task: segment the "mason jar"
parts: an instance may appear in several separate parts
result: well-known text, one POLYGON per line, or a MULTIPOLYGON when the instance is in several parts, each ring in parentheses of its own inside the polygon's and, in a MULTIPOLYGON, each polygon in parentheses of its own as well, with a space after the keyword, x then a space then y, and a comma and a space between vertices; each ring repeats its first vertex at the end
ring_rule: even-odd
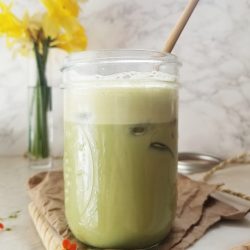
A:
POLYGON ((105 50, 76 53, 69 56, 63 69, 64 103, 64 170, 65 192, 65 209, 67 221, 71 230, 75 237, 87 245, 97 248, 120 248, 124 249, 135 248, 140 249, 150 247, 162 241, 167 235, 171 228, 175 215, 177 196, 176 192, 177 154, 177 141, 178 137, 177 126, 178 97, 177 90, 178 62, 174 55, 155 51, 137 50, 105 50))

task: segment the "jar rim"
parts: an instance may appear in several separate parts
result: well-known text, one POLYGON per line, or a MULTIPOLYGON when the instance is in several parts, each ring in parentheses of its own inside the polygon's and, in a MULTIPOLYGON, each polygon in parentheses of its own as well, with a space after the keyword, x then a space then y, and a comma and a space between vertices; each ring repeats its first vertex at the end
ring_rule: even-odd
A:
POLYGON ((71 54, 67 56, 63 64, 62 71, 81 64, 92 63, 107 61, 122 61, 127 62, 136 61, 140 62, 153 61, 159 61, 167 63, 171 63, 180 64, 177 58, 174 54, 153 50, 135 49, 103 49, 101 50, 91 50, 71 53, 71 54))

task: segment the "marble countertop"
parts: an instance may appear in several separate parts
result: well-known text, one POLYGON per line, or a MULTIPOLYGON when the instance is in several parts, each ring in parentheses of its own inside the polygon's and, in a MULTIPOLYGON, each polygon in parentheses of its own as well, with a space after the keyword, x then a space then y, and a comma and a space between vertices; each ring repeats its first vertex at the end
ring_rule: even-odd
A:
MULTIPOLYGON (((6 226, 11 228, 11 231, 4 231, 0 233, 0 245, 2 250, 45 250, 38 236, 29 216, 27 207, 29 202, 29 198, 26 191, 27 187, 26 182, 29 177, 37 172, 36 170, 29 169, 27 160, 23 158, 15 158, 0 158, 0 217, 6 217, 11 213, 18 210, 22 210, 17 218, 3 222, 7 225, 6 226)), ((190 250, 211 250, 211 242, 213 245, 212 250, 227 250, 233 247, 244 243, 250 241, 250 235, 249 231, 250 225, 250 214, 247 214, 245 221, 233 223, 231 222, 223 222, 209 230, 204 237, 197 242, 190 250)), ((250 189, 250 183, 247 176, 250 176, 250 166, 242 166, 232 169, 225 170, 226 175, 223 175, 225 181, 229 181, 234 189, 247 193, 250 189)), ((56 162, 56 166, 60 166, 60 162, 56 162)), ((218 178, 220 177, 220 173, 218 173, 218 178)))
MULTIPOLYGON (((0 158, 0 217, 4 218, 9 216, 13 212, 20 210, 21 211, 17 219, 10 220, 4 221, 5 226, 11 228, 11 231, 4 231, 0 233, 0 250, 45 250, 41 241, 38 235, 31 219, 29 215, 28 210, 29 198, 27 192, 27 182, 28 178, 41 170, 33 170, 28 167, 28 162, 26 159, 19 157, 8 157, 4 158, 0 158)), ((58 162, 56 162, 56 167, 58 162)))

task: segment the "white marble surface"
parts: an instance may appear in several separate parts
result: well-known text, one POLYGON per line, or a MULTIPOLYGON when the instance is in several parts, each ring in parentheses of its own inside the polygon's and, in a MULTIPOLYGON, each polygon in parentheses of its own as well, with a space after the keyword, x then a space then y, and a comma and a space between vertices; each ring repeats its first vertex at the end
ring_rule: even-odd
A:
MULTIPOLYGON (((12 212, 19 210, 21 210, 20 214, 17 219, 13 220, 4 221, 6 227, 11 227, 13 231, 7 232, 0 232, 0 250, 45 250, 32 223, 27 207, 29 202, 29 198, 27 194, 27 179, 32 175, 36 173, 36 171, 29 169, 27 161, 23 158, 3 157, 0 160, 0 217, 6 217, 12 212)), ((250 221, 250 214, 248 214, 245 220, 238 222, 223 222, 211 228, 199 241, 189 248, 191 250, 228 250, 235 246, 237 246, 250 241, 249 235, 250 221)), ((219 182, 222 180, 231 188, 237 191, 243 192, 250 195, 250 185, 248 176, 250 175, 250 165, 243 166, 239 166, 225 170, 223 176, 219 172, 214 181, 219 182)), ((56 167, 60 166, 60 161, 56 161, 55 166, 56 167)))
MULTIPOLYGON (((39 238, 33 225, 33 223, 28 213, 28 209, 29 199, 27 192, 27 181, 29 177, 35 174, 39 170, 33 170, 28 167, 28 161, 23 158, 14 158, 2 157, 0 161, 0 217, 3 218, 8 217, 12 212, 20 210, 21 211, 17 219, 7 220, 2 221, 6 227, 10 227, 12 231, 6 231, 0 232, 0 250, 44 250, 42 243, 39 238)), ((59 166, 59 161, 57 161, 55 167, 55 168, 59 166)))
MULTIPOLYGON (((250 150, 250 118, 249 114, 250 102, 250 14, 250 4, 248 0, 235 1, 221 0, 205 0, 200 2, 174 51, 182 63, 180 95, 180 151, 186 150, 204 152, 221 156, 229 156, 241 151, 250 150)), ((164 41, 170 29, 177 19, 187 1, 181 0, 135 0, 131 1, 121 0, 89 0, 83 7, 84 11, 80 18, 85 25, 89 38, 89 49, 124 48, 137 48, 161 50, 164 45, 164 41)), ((21 155, 26 151, 27 115, 27 92, 25 87, 28 80, 29 64, 25 58, 19 58, 13 59, 11 53, 6 49, 4 42, 0 39, 0 155, 21 155)), ((57 107, 55 127, 56 137, 54 147, 54 155, 62 154, 62 130, 60 100, 54 98, 57 107)), ((42 8, 37 0, 14 0, 15 11, 20 14, 27 8, 33 12, 42 8)), ((60 81, 59 68, 62 56, 55 52, 52 59, 52 85, 58 85, 60 81)))

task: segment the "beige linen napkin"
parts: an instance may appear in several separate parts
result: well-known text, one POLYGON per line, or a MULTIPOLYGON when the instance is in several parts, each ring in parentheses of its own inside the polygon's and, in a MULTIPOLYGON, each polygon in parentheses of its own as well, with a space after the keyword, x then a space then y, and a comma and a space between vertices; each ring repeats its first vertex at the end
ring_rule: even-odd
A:
MULTIPOLYGON (((239 210, 220 201, 215 199, 210 196, 215 190, 216 186, 194 181, 186 177, 178 175, 178 197, 176 218, 171 232, 160 246, 160 250, 177 250, 186 249, 202 236, 210 226, 223 219, 234 220, 241 220, 250 209, 245 209, 239 210)), ((28 183, 30 196, 32 201, 29 206, 29 210, 37 230, 47 250, 57 250, 61 249, 61 245, 62 239, 67 238, 76 241, 70 231, 68 227, 64 213, 64 190, 63 175, 62 171, 52 171, 50 172, 44 172, 37 174, 31 178, 28 183)), ((82 244, 77 241, 79 250, 87 248, 82 244)))

